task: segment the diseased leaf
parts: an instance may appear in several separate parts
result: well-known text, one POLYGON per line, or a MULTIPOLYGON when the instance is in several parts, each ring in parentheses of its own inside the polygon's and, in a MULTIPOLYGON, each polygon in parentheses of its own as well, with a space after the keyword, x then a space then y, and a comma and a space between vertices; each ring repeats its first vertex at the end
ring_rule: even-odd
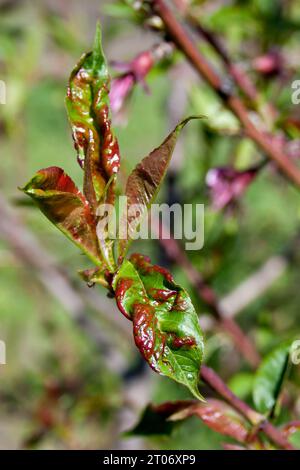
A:
POLYGON ((101 263, 96 232, 95 218, 91 212, 88 202, 75 185, 69 176, 59 167, 51 167, 41 170, 30 180, 22 190, 34 200, 41 210, 52 223, 56 226, 83 251, 92 261, 98 265, 101 263))
POLYGON ((282 388, 288 367, 289 361, 290 341, 289 343, 285 343, 271 352, 270 354, 265 357, 257 371, 254 379, 253 390, 253 399, 257 410, 262 413, 267 414, 274 414, 282 388))
POLYGON ((130 175, 127 181, 125 194, 127 197, 127 209, 122 216, 121 221, 121 235, 119 243, 119 257, 120 261, 123 259, 133 236, 137 230, 148 209, 154 200, 158 192, 165 175, 172 155, 174 150, 179 133, 184 126, 192 119, 197 119, 201 116, 191 116, 180 122, 159 147, 155 149, 139 163, 130 175), (132 210, 134 205, 138 209, 135 211, 132 210))
MULTIPOLYGON (((111 176, 119 171, 119 150, 118 143, 112 131, 109 113, 109 88, 110 78, 108 72, 106 60, 102 49, 100 28, 98 27, 96 35, 94 48, 92 52, 84 54, 72 72, 70 77, 66 100, 67 109, 72 129, 74 142, 80 164, 84 167, 85 177, 84 193, 91 204, 101 201, 105 188, 111 176)), ((110 196, 112 196, 113 186, 110 187, 110 196)))
MULTIPOLYGON (((116 174, 119 170, 120 162, 120 155, 118 143, 111 126, 109 103, 109 94, 110 78, 108 72, 106 60, 102 49, 100 28, 98 25, 93 51, 84 55, 71 73, 66 100, 66 104, 79 163, 84 168, 84 193, 95 215, 99 204, 114 204, 115 198, 115 188, 116 174)), ((98 234, 100 250, 110 270, 114 270, 113 244, 107 233, 107 227, 98 234)))
POLYGON ((231 407, 224 402, 216 399, 208 399, 206 403, 196 403, 170 416, 170 420, 174 421, 192 416, 197 416, 211 429, 223 435, 231 437, 239 442, 243 443, 247 441, 248 434, 247 421, 231 407))
POLYGON ((152 435, 161 434, 170 435, 173 429, 175 424, 192 416, 198 417, 211 429, 225 436, 229 436, 239 442, 243 443, 247 442, 249 431, 246 420, 236 412, 227 404, 221 400, 209 399, 204 404, 194 400, 167 402, 160 405, 149 405, 145 410, 139 422, 130 432, 130 434, 141 435, 152 435))
POLYGON ((133 332, 136 345, 147 362, 156 372, 169 377, 187 387, 198 399, 202 399, 198 389, 200 367, 203 354, 203 336, 198 323, 198 318, 191 301, 186 291, 176 284, 168 271, 156 265, 151 264, 149 258, 142 255, 135 254, 130 257, 130 261, 125 260, 112 281, 118 307, 125 316, 133 321, 133 332))

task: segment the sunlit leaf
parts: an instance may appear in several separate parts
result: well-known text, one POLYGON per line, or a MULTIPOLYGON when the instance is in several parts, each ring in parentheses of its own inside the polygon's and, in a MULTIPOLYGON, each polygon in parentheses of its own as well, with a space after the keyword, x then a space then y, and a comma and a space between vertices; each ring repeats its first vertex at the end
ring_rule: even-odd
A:
POLYGON ((91 211, 88 202, 75 185, 69 176, 65 174, 61 168, 55 167, 51 167, 41 170, 30 180, 22 190, 34 200, 41 210, 52 223, 56 226, 97 264, 101 264, 96 233, 95 219, 91 211))
MULTIPOLYGON (((98 25, 93 51, 84 55, 71 73, 66 100, 67 109, 72 129, 73 137, 79 163, 84 168, 84 193, 95 214, 99 203, 115 204, 115 180, 120 164, 120 156, 118 143, 111 126, 109 102, 109 91, 110 79, 104 54, 102 48, 100 27, 98 25)), ((112 241, 108 239, 107 232, 104 228, 100 235, 98 232, 100 249, 107 264, 113 270, 114 265, 112 241)))
POLYGON ((160 374, 165 375, 186 386, 198 399, 202 399, 198 389, 200 367, 203 354, 203 336, 198 323, 198 318, 191 301, 186 291, 176 284, 168 271, 158 266, 151 264, 149 259, 141 255, 132 255, 130 261, 126 260, 122 264, 113 281, 113 287, 115 291, 117 304, 121 312, 133 322, 133 332, 136 345, 144 358, 153 369, 160 374))

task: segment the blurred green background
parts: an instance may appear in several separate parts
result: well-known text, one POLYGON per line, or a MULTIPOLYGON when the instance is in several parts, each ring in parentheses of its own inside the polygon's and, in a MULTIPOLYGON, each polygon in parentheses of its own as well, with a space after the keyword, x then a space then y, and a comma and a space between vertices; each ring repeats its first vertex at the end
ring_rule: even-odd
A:
MULTIPOLYGON (((99 286, 89 290, 78 277, 76 271, 88 266, 87 261, 36 209, 28 204, 18 190, 38 169, 54 165, 61 166, 81 186, 81 170, 77 164, 64 104, 66 85, 70 71, 82 53, 90 49, 98 17, 102 23, 104 47, 108 60, 130 60, 139 52, 159 42, 157 34, 140 28, 117 2, 100 0, 81 1, 77 0, 0 0, 0 78, 7 86, 7 104, 0 106, 0 183, 1 187, 0 260, 0 339, 6 343, 6 365, 0 365, 0 448, 126 448, 211 449, 220 448, 224 439, 193 418, 178 428, 171 437, 152 440, 125 437, 122 432, 131 428, 147 402, 190 397, 183 388, 165 378, 157 376, 143 366, 132 344, 130 327, 99 286), (104 346, 97 349, 72 318, 81 308, 98 326, 104 346), (27 241, 32 251, 28 254, 19 239, 27 241), (31 256, 37 256, 38 263, 30 261, 31 256), (60 283, 61 278, 65 280, 67 288, 60 283), (91 291, 93 301, 87 301, 91 291)), ((130 171, 138 161, 160 142, 175 122, 190 113, 206 114, 207 119, 190 125, 181 138, 171 170, 176 174, 176 189, 182 203, 205 203, 205 245, 201 251, 187 253, 194 265, 223 298, 276 254, 284 261, 284 269, 271 286, 240 312, 238 322, 253 339, 262 355, 287 338, 300 336, 298 231, 300 223, 299 192, 270 166, 263 170, 232 212, 216 212, 212 210, 205 183, 208 168, 229 163, 245 169, 262 158, 257 148, 239 132, 237 122, 205 84, 197 79, 180 55, 176 54, 169 63, 156 67, 147 79, 151 94, 145 94, 141 86, 136 87, 126 108, 126 118, 116 128, 121 150, 124 172, 130 171)), ((298 1, 264 1, 197 1, 204 23, 223 38, 234 60, 242 64, 260 89, 261 107, 269 100, 280 110, 273 129, 280 133, 288 116, 300 120, 299 107, 291 104, 291 82, 300 76, 300 6, 298 1), (251 65, 256 57, 267 53, 277 47, 284 59, 284 71, 267 77, 256 72, 251 65)), ((177 280, 187 287, 203 320, 203 327, 206 331, 206 359, 231 385, 237 394, 251 403, 250 393, 252 373, 222 331, 214 332, 208 310, 199 299, 179 266, 173 265, 172 269, 177 280)), ((154 262, 165 262, 157 242, 137 242, 134 249, 150 255, 154 262)), ((292 393, 296 395, 294 411, 300 416, 299 386, 300 380, 299 370, 294 371, 292 393)), ((288 138, 298 141, 300 132, 296 126, 283 129, 288 138)), ((206 44, 200 41, 199 48, 215 63, 216 57, 206 44)), ((169 187, 165 185, 160 194, 160 201, 167 200, 169 187)))

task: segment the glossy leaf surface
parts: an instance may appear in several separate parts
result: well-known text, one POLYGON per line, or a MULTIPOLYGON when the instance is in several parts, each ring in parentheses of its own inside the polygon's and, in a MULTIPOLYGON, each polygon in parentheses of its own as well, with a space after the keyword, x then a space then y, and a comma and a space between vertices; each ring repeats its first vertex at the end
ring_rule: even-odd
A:
POLYGON ((186 386, 198 399, 202 399, 198 389, 199 375, 203 351, 203 337, 198 322, 198 318, 191 301, 186 291, 176 284, 168 271, 158 266, 151 264, 149 258, 144 256, 135 254, 131 256, 130 261, 126 260, 122 264, 113 281, 113 287, 115 291, 118 308, 125 316, 133 321, 133 332, 136 345, 147 362, 155 371, 172 379, 186 386))
MULTIPOLYGON (((84 55, 71 73, 66 100, 67 109, 72 129, 73 138, 78 160, 84 171, 84 193, 93 211, 98 216, 98 223, 102 218, 98 212, 99 204, 115 204, 115 191, 116 175, 119 170, 120 162, 120 155, 118 143, 111 126, 109 100, 109 92, 110 80, 106 60, 102 49, 101 32, 98 25, 93 51, 84 55)), ((107 266, 112 273, 115 268, 113 249, 113 241, 109 239, 106 226, 101 225, 101 230, 97 231, 100 250, 107 266)))
MULTIPOLYGON (((92 207, 96 210, 96 205, 101 201, 110 178, 118 172, 120 159, 118 143, 113 133, 109 113, 109 84, 110 80, 105 57, 102 48, 100 30, 98 26, 93 52, 83 55, 71 74, 67 93, 66 102, 69 118, 72 128, 74 142, 79 162, 84 169, 84 192, 92 207)), ((107 201, 112 203, 114 199, 114 184, 110 184, 107 194, 107 201)))

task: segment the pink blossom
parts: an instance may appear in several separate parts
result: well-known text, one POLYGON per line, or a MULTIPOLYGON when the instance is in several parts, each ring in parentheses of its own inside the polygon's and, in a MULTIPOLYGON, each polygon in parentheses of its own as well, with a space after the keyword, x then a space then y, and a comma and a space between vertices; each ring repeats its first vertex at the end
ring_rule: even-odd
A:
POLYGON ((253 168, 243 171, 238 171, 231 167, 218 167, 209 170, 206 176, 206 183, 210 191, 213 206, 217 211, 232 203, 241 195, 256 176, 258 168, 253 168))
POLYGON ((111 108, 114 113, 118 113, 121 109, 127 97, 128 97, 136 83, 142 83, 146 87, 144 79, 154 65, 154 59, 152 51, 145 51, 136 56, 131 62, 127 63, 114 62, 113 66, 122 74, 112 80, 110 95, 110 100, 111 108))
POLYGON ((253 68, 259 73, 267 76, 280 73, 282 68, 283 62, 282 58, 279 52, 275 50, 273 50, 264 55, 258 57, 253 60, 253 68))
POLYGON ((110 102, 111 108, 114 113, 118 113, 121 109, 126 99, 130 93, 135 83, 134 75, 130 74, 125 74, 125 75, 115 78, 112 82, 110 93, 110 102))

